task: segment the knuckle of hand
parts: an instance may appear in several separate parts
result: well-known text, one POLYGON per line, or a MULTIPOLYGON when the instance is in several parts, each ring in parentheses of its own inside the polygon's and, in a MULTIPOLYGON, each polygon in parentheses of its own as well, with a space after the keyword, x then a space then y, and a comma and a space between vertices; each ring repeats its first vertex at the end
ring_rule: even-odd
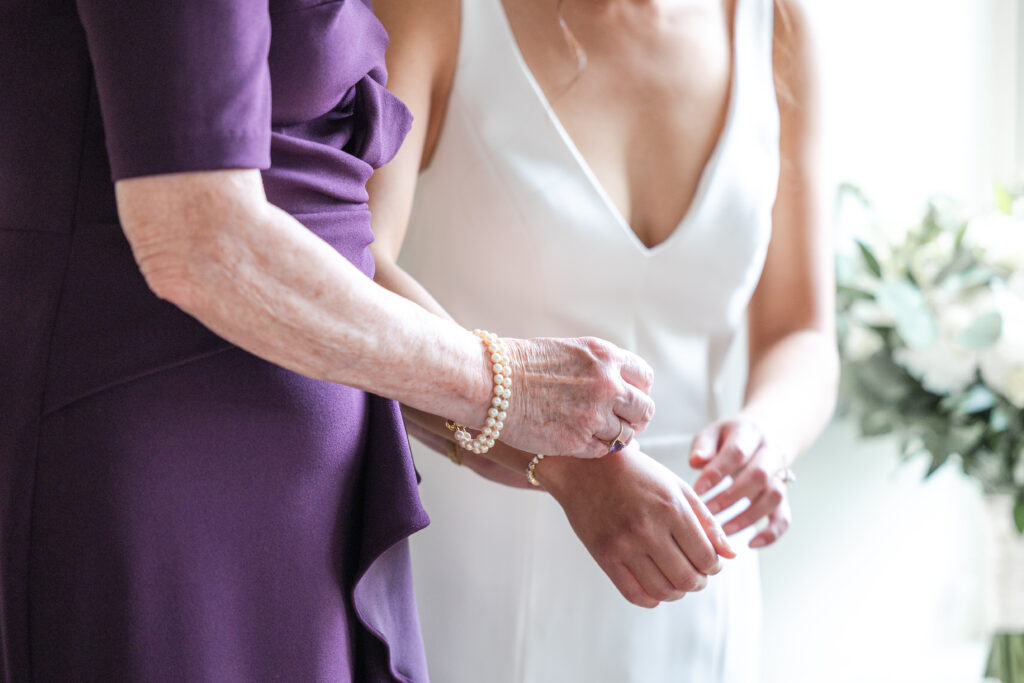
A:
POLYGON ((768 485, 770 477, 768 473, 764 469, 758 468, 753 471, 751 476, 754 484, 759 488, 763 488, 768 485))
POLYGON ((704 554, 699 558, 696 563, 697 568, 704 574, 716 573, 720 568, 717 557, 714 552, 709 550, 706 554, 704 554))
POLYGON ((701 581, 699 576, 693 573, 688 573, 680 578, 677 587, 684 592, 693 592, 699 589, 701 581))
POLYGON ((604 364, 611 360, 614 353, 614 347, 609 343, 601 339, 593 337, 587 337, 582 340, 586 348, 595 361, 604 364))

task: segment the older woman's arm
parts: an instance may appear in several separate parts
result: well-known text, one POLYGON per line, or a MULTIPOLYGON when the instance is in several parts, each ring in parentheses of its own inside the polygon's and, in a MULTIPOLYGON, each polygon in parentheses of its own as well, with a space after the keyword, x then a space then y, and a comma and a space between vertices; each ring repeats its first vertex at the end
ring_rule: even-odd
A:
POLYGON ((781 121, 781 174, 773 218, 773 234, 762 276, 749 307, 749 376, 744 407, 736 417, 710 425, 694 441, 690 464, 703 470, 694 488, 703 494, 728 475, 734 483, 707 502, 714 513, 746 497, 751 506, 724 526, 732 534, 768 516, 769 525, 749 542, 753 548, 773 543, 787 529, 791 515, 785 496, 786 484, 779 475, 814 440, 827 423, 834 409, 838 378, 838 362, 834 336, 833 254, 830 236, 823 215, 824 176, 821 159, 819 90, 812 30, 800 1, 784 0, 777 11, 775 64, 781 121))
MULTIPOLYGON (((119 215, 139 266, 153 292, 185 310, 222 337, 255 354, 307 376, 355 386, 473 426, 482 425, 491 401, 490 361, 474 334, 375 284, 338 253, 285 212, 267 202, 258 170, 225 170, 150 176, 118 181, 116 186, 119 215)), ((643 427, 654 409, 647 394, 652 378, 650 368, 637 357, 599 340, 508 340, 513 362, 513 399, 502 438, 530 449, 551 449, 582 456, 602 456, 606 449, 600 439, 615 438, 620 417, 643 427)))

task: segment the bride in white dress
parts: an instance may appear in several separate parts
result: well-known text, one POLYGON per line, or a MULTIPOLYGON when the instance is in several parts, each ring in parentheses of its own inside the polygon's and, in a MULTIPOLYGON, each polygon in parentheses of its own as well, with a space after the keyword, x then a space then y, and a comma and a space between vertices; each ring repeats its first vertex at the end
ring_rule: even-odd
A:
MULTIPOLYGON (((813 47, 802 8, 792 0, 376 0, 375 7, 393 37, 389 53, 390 87, 411 107, 417 121, 399 157, 370 181, 379 282, 439 313, 516 336, 598 336, 638 353, 654 367, 655 418, 627 450, 593 461, 547 457, 534 472, 548 493, 483 482, 472 470, 513 486, 530 488, 524 470, 532 455, 497 447, 487 457, 453 453, 471 468, 459 468, 414 442, 423 498, 433 524, 412 540, 416 586, 432 678, 440 683, 742 683, 759 680, 760 620, 756 549, 774 542, 790 524, 786 489, 791 461, 815 438, 832 411, 837 375, 833 336, 831 250, 820 219, 820 177, 813 47), (694 494, 676 476, 694 486, 723 524, 738 555, 713 577, 674 574, 658 551, 646 551, 647 563, 619 561, 639 538, 685 545, 668 527, 684 507, 663 504, 694 494), (721 372, 727 348, 746 320, 750 367, 743 408, 734 415, 720 414, 721 372)), ((438 422, 408 415, 440 434, 438 422)))

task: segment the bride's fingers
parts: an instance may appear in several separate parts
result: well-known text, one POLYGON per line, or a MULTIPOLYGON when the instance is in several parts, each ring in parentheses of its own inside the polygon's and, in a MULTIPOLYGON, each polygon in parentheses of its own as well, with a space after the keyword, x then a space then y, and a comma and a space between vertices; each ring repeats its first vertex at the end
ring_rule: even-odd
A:
POLYGON ((769 516, 769 522, 765 529, 758 533, 749 543, 749 547, 754 548, 764 547, 773 543, 784 534, 790 525, 792 517, 791 509, 788 501, 784 500, 769 516))
POLYGON ((780 506, 784 499, 784 494, 781 488, 784 484, 778 482, 772 484, 759 496, 754 499, 748 508, 724 525, 724 531, 731 535, 745 529, 771 513, 780 506))
POLYGON ((716 514, 728 508, 744 497, 754 501, 766 488, 770 482, 770 476, 759 463, 759 458, 764 449, 762 448, 746 466, 733 476, 733 481, 730 486, 716 495, 707 502, 707 507, 711 512, 716 514))
POLYGON ((714 455, 717 449, 719 441, 719 435, 721 426, 718 422, 707 427, 697 434, 692 443, 690 453, 690 459, 689 463, 691 467, 698 468, 702 467, 707 464, 714 455))
POLYGON ((724 438, 718 451, 704 467, 700 476, 693 487, 697 493, 702 495, 717 485, 724 477, 736 473, 752 457, 763 442, 761 431, 748 423, 734 423, 727 423, 723 428, 724 438))
POLYGON ((624 564, 616 562, 602 568, 625 599, 631 603, 641 607, 652 608, 658 605, 659 601, 655 599, 645 590, 631 570, 624 564))

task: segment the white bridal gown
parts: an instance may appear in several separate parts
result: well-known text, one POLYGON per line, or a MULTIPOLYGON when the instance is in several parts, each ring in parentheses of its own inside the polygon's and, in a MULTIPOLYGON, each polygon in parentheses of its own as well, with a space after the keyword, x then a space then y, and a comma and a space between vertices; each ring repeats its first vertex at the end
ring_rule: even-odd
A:
MULTIPOLYGON (((499 0, 464 0, 459 55, 446 121, 430 168, 422 174, 401 262, 459 322, 507 336, 598 336, 638 353, 654 367, 656 416, 640 440, 641 448, 692 484, 696 476, 686 462, 693 433, 718 417, 718 381, 724 357, 759 278, 769 238, 778 174, 778 114, 772 74, 773 0, 739 0, 735 14, 733 75, 727 120, 687 215, 667 241, 649 249, 641 243, 604 191, 561 124, 522 59, 499 0)), ((703 591, 650 610, 630 605, 617 591, 572 532, 559 506, 544 492, 511 489, 484 480, 417 443, 413 447, 422 477, 421 492, 433 524, 412 538, 415 581, 432 678, 436 683, 745 683, 759 678, 760 594, 756 555, 745 547, 751 534, 734 537, 739 554, 703 591)))

